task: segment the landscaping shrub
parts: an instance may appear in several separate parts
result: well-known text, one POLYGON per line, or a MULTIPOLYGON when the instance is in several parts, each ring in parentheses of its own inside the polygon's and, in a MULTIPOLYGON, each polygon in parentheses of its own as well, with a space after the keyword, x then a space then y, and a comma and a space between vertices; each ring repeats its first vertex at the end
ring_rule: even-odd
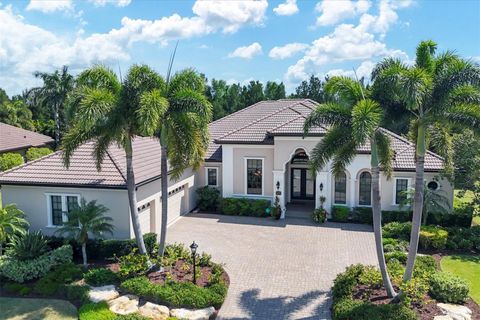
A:
POLYGON ((386 224, 392 222, 408 222, 412 220, 413 211, 396 210, 392 211, 388 211, 384 210, 386 211, 382 211, 382 224, 386 224))
POLYGON ((388 304, 376 305, 369 303, 362 302, 358 303, 357 301, 349 302, 342 301, 341 309, 337 307, 337 309, 333 308, 333 320, 383 320, 387 319, 404 320, 416 320, 417 318, 415 312, 414 312, 402 304, 388 304))
POLYGON ((370 266, 366 266, 361 273, 358 278, 358 282, 361 284, 377 288, 381 286, 383 282, 381 273, 380 272, 376 267, 370 266))
POLYGON ((217 212, 220 204, 220 192, 217 188, 206 186, 196 189, 197 199, 197 205, 200 211, 204 211, 217 212))
POLYGON ((413 277, 410 281, 406 282, 402 282, 400 285, 400 289, 403 294, 401 297, 403 301, 406 305, 423 305, 423 300, 425 296, 429 289, 428 283, 425 279, 413 277))
POLYGON ((368 207, 357 207, 353 209, 353 216, 354 220, 360 223, 373 225, 373 217, 372 208, 368 207))
POLYGON ((441 272, 433 275, 430 280, 430 292, 431 296, 437 300, 442 302, 460 304, 464 302, 468 297, 469 291, 469 287, 467 282, 463 279, 455 275, 449 273, 441 272))
POLYGON ((352 265, 346 268, 346 270, 342 273, 338 274, 334 281, 334 284, 332 288, 332 294, 334 300, 339 300, 344 298, 351 297, 353 289, 358 282, 358 278, 363 271, 365 267, 360 264, 355 264, 357 265, 352 265))
POLYGON ((113 319, 116 320, 151 320, 151 318, 145 317, 141 315, 136 313, 131 313, 133 314, 123 315, 115 315, 117 316, 113 319))
POLYGON ((476 226, 469 228, 460 228, 456 227, 450 228, 445 228, 448 232, 448 237, 446 247, 451 250, 456 250, 465 251, 474 250, 480 253, 480 226, 476 226))
POLYGON ((29 232, 22 236, 14 237, 12 241, 8 250, 8 255, 18 260, 22 261, 34 259, 46 253, 49 249, 46 238, 41 232, 37 231, 32 233, 29 232))
POLYGON ((2 155, 0 155, 0 171, 5 171, 13 168, 23 164, 24 163, 24 159, 23 158, 20 154, 16 153, 6 153, 2 155))
POLYGON ((17 283, 6 283, 3 287, 3 289, 7 291, 7 292, 20 294, 21 295, 27 295, 31 292, 31 288, 23 284, 17 283))
POLYGON ((349 217, 350 209, 349 207, 343 206, 333 206, 332 209, 332 220, 336 222, 347 222, 349 217))
POLYGON ((382 228, 383 236, 386 238, 390 238, 399 239, 407 241, 409 241, 411 230, 411 223, 407 222, 408 223, 395 222, 391 222, 387 224, 385 224, 382 228))
POLYGON ((437 270, 436 262, 435 260, 432 256, 426 255, 418 255, 415 261, 414 274, 414 276, 420 276, 420 273, 425 273, 429 275, 434 274, 437 270))
POLYGON ((383 238, 382 242, 383 242, 384 251, 386 252, 390 252, 397 251, 406 252, 409 245, 408 241, 391 238, 383 238))
POLYGON ((27 161, 32 161, 50 154, 54 152, 49 148, 45 147, 36 148, 38 147, 32 147, 28 149, 26 153, 26 157, 27 161))
POLYGON ((118 281, 118 277, 117 274, 109 269, 104 268, 100 268, 98 269, 92 269, 87 272, 84 276, 85 282, 90 285, 93 286, 101 286, 105 285, 114 284, 118 281))
POLYGON ((225 299, 227 288, 224 284, 220 283, 203 288, 195 285, 189 282, 181 283, 168 282, 164 285, 154 284, 149 281, 146 277, 138 277, 127 280, 121 284, 121 289, 129 293, 134 294, 149 301, 173 307, 200 308, 204 308, 209 306, 213 306, 218 309, 225 299))
POLYGON ((119 264, 119 269, 118 273, 121 278, 128 278, 136 276, 142 275, 149 269, 148 262, 148 257, 143 254, 137 254, 137 249, 133 249, 132 252, 127 255, 118 258, 119 264))
POLYGON ((62 293, 62 294, 66 296, 68 300, 79 301, 82 303, 88 302, 88 293, 90 290, 89 286, 84 285, 68 284, 64 284, 60 289, 62 293))
POLYGON ((419 243, 421 248, 426 249, 443 249, 446 247, 446 243, 448 238, 448 232, 439 227, 431 226, 423 226, 421 227, 419 243))
POLYGON ((164 255, 162 258, 162 265, 167 266, 171 266, 175 265, 176 261, 181 260, 187 261, 187 263, 192 263, 191 258, 191 254, 189 250, 183 244, 173 243, 175 244, 170 244, 166 245, 164 255))
POLYGON ((80 307, 79 311, 79 320, 114 320, 117 315, 111 311, 109 309, 107 302, 102 302, 98 303, 87 303, 80 307))
POLYGON ((391 261, 397 261, 403 264, 405 264, 407 260, 407 254, 403 252, 399 251, 395 251, 391 252, 385 252, 385 259, 387 263, 391 261))
POLYGON ((34 288, 34 292, 39 294, 48 295, 53 295, 65 284, 82 278, 82 272, 78 266, 72 263, 66 263, 55 268, 40 279, 35 283, 34 288))
POLYGON ((360 300, 354 300, 350 298, 346 298, 334 303, 332 310, 332 316, 333 320, 348 320, 352 319, 351 316, 353 310, 360 306, 364 304, 364 302, 360 300))
POLYGON ((43 276, 49 272, 53 268, 62 264, 72 262, 72 248, 68 245, 66 245, 46 253, 35 259, 23 261, 7 256, 0 257, 0 275, 16 282, 22 283, 27 280, 35 279, 43 276))
POLYGON ((312 214, 312 220, 317 223, 323 223, 325 222, 327 217, 327 213, 325 209, 321 208, 315 208, 312 214))
POLYGON ((236 198, 223 198, 221 206, 223 214, 230 215, 253 216, 260 217, 264 217, 269 215, 267 212, 267 208, 270 208, 271 204, 270 200, 258 199, 236 198))

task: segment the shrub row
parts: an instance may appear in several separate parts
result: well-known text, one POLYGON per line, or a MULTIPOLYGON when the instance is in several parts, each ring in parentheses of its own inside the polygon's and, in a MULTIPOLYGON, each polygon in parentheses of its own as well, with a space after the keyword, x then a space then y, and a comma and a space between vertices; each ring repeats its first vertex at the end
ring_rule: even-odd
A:
POLYGON ((21 283, 25 281, 42 277, 48 273, 52 268, 72 261, 72 249, 70 245, 65 245, 46 253, 35 259, 25 261, 21 261, 8 256, 4 256, 0 257, 0 275, 8 279, 21 283))
MULTIPOLYGON (((110 239, 106 240, 98 239, 89 239, 87 243, 87 251, 89 259, 96 260, 113 258, 115 256, 123 256, 127 254, 137 247, 135 239, 127 240, 118 240, 110 239)), ((57 248, 65 244, 69 244, 73 249, 73 256, 75 260, 82 260, 81 245, 75 240, 52 236, 53 237, 48 237, 48 245, 52 248, 57 248)), ((154 233, 148 233, 144 235, 144 240, 148 253, 151 254, 155 247, 157 240, 157 235, 154 233)))
POLYGON ((227 287, 222 283, 217 283, 204 288, 197 286, 189 282, 183 283, 168 282, 162 285, 152 283, 145 277, 138 277, 124 281, 120 286, 123 291, 136 295, 146 300, 172 307, 199 308, 204 308, 210 306, 214 306, 217 310, 224 301, 227 291, 227 287))
POLYGON ((267 209, 272 207, 271 201, 263 199, 233 198, 222 198, 218 189, 213 187, 206 186, 197 189, 197 206, 201 211, 214 212, 230 215, 250 216, 263 217, 269 216, 267 209))

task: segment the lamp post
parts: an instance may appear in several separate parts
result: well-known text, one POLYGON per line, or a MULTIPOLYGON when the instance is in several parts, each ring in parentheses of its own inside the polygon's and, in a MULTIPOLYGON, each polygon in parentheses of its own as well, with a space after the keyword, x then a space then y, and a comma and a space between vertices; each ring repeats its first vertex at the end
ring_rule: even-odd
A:
POLYGON ((192 254, 193 264, 193 283, 196 284, 196 253, 198 246, 195 242, 194 240, 193 242, 190 246, 191 254, 192 254))

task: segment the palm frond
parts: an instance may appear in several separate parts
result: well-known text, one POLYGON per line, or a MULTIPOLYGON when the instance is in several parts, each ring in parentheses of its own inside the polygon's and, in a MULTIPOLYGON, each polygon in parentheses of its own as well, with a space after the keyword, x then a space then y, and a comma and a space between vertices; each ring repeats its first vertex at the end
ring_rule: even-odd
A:
POLYGON ((349 143, 352 139, 350 130, 345 127, 339 126, 330 128, 320 142, 316 144, 311 153, 309 161, 309 166, 313 175, 319 170, 323 169, 327 164, 331 160, 341 147, 341 146, 349 143))
POLYGON ((317 126, 339 126, 350 127, 351 108, 342 105, 334 102, 329 102, 320 105, 308 115, 304 123, 304 137, 308 134, 310 128, 317 126))
POLYGON ((425 70, 430 73, 434 70, 435 66, 435 60, 434 55, 437 48, 437 44, 431 40, 421 41, 417 47, 416 52, 416 65, 417 67, 425 70))
POLYGON ((379 104, 372 100, 367 99, 359 101, 353 108, 352 113, 352 135, 357 145, 361 145, 367 142, 373 135, 377 128, 379 127, 382 116, 382 110, 379 105, 379 104))
POLYGON ((364 90, 361 84, 357 81, 348 77, 342 76, 336 76, 329 78, 325 85, 324 90, 330 95, 337 98, 338 102, 348 105, 352 105, 356 103, 364 98, 364 90))
POLYGON ((374 139, 377 146, 377 150, 379 159, 380 167, 387 177, 389 179, 392 175, 393 171, 392 164, 394 155, 394 151, 391 145, 391 139, 381 130, 377 130, 374 135, 374 139))
POLYGON ((143 135, 152 136, 158 129, 159 124, 162 118, 165 114, 169 108, 169 104, 168 100, 161 95, 161 91, 157 89, 151 91, 143 93, 140 98, 139 107, 136 111, 136 115, 137 125, 140 131, 143 135))

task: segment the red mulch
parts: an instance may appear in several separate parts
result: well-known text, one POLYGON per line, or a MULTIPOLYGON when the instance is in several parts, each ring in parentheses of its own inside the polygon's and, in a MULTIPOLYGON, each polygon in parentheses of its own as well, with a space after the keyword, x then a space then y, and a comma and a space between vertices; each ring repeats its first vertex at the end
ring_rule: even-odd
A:
MULTIPOLYGON (((172 266, 165 266, 162 272, 159 271, 150 273, 147 276, 152 283, 161 284, 165 284, 167 277, 176 282, 193 282, 193 269, 192 265, 188 263, 183 260, 179 260, 172 266)), ((209 284, 210 277, 212 274, 212 267, 204 267, 196 266, 197 270, 200 270, 200 277, 197 272, 196 286, 204 287, 209 284)), ((229 281, 228 275, 224 272, 221 277, 228 287, 229 281)))
MULTIPOLYGON (((392 303, 392 299, 388 298, 385 289, 369 289, 369 287, 364 285, 358 285, 354 290, 353 295, 354 299, 364 300, 368 300, 372 303, 377 305, 384 304, 392 303)), ((443 315, 441 309, 436 305, 436 301, 427 294, 424 298, 422 305, 416 305, 412 306, 412 310, 413 310, 417 313, 418 319, 425 320, 429 320, 433 319, 436 315, 443 315)), ((473 301, 472 299, 468 299, 464 305, 472 310, 472 320, 480 320, 480 306, 473 301)), ((398 287, 394 289, 398 291, 398 287)))

